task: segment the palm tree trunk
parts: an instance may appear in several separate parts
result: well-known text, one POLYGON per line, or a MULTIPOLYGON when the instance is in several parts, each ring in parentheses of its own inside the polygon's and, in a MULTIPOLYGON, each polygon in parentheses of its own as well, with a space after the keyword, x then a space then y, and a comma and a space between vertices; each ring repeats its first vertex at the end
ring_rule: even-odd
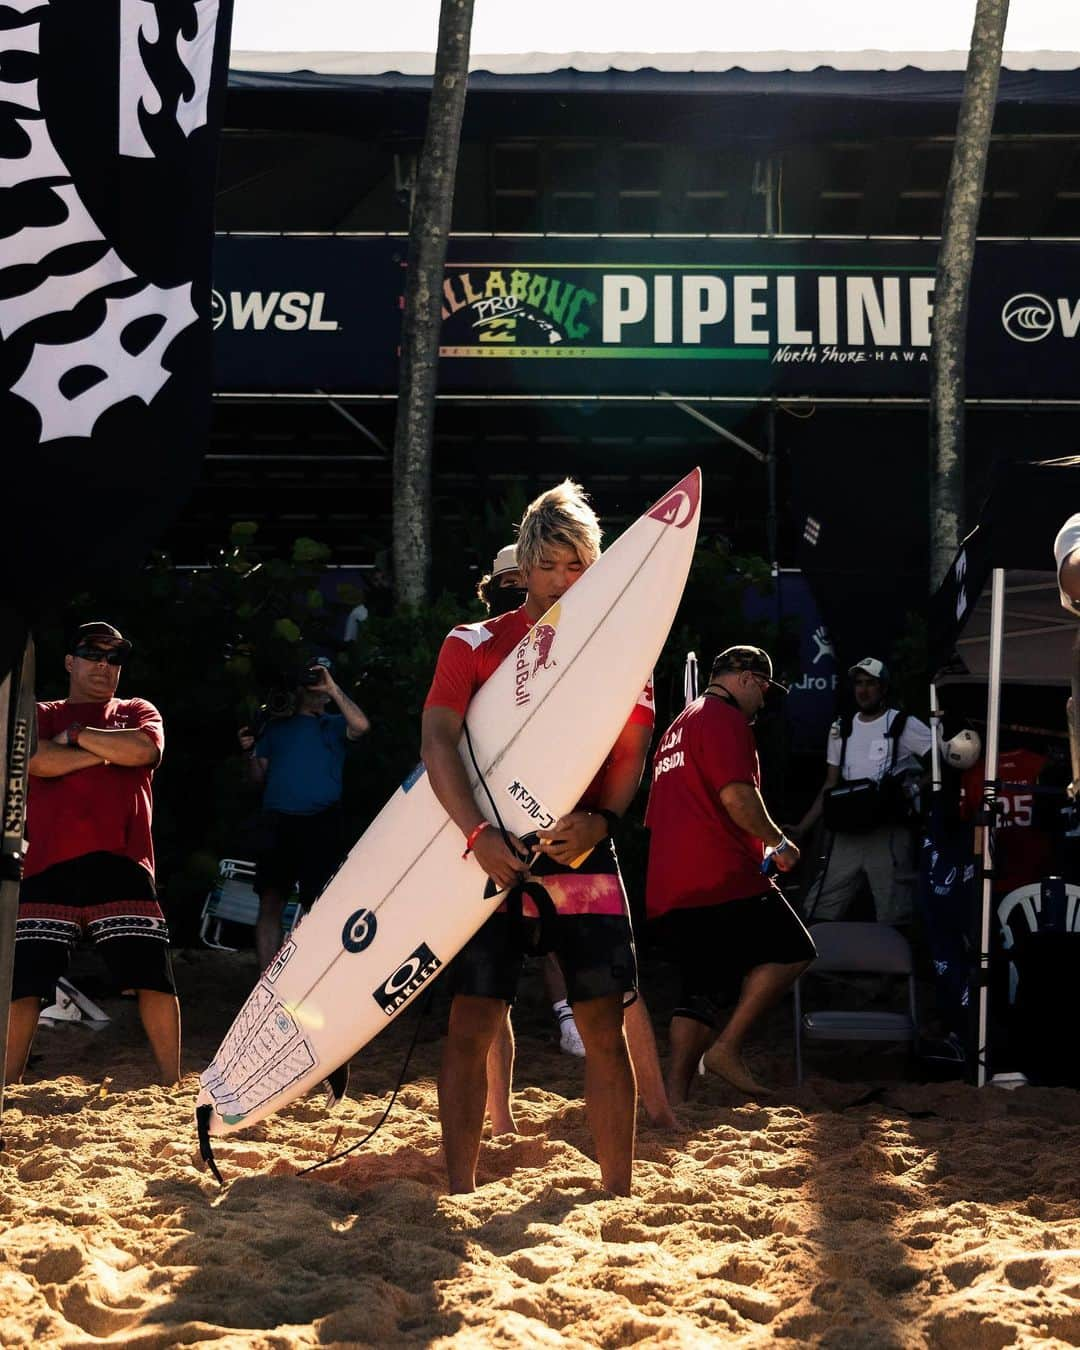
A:
POLYGON ((942 234, 936 270, 930 390, 930 457, 931 591, 939 585, 958 549, 964 512, 964 419, 966 332, 968 300, 988 152, 998 88, 1003 40, 1009 5, 1008 0, 978 0, 944 208, 942 234))
POLYGON ((393 455, 393 553, 395 598, 399 604, 419 605, 427 598, 431 545, 431 478, 433 433, 444 270, 468 73, 473 0, 441 0, 437 54, 425 140, 419 163, 411 220, 401 345, 398 400, 393 455))

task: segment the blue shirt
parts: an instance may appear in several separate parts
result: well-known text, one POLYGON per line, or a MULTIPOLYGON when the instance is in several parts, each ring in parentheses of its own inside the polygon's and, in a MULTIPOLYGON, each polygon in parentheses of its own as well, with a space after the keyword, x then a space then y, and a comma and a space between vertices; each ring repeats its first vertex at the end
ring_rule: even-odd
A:
POLYGON ((256 757, 269 761, 263 804, 264 809, 291 814, 309 815, 326 809, 340 801, 347 726, 342 715, 296 715, 290 718, 270 721, 256 746, 256 757))

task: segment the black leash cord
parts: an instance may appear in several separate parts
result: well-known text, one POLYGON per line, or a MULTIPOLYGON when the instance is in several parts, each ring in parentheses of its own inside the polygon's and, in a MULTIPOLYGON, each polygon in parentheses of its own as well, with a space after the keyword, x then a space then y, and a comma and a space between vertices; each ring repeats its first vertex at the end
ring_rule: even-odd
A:
POLYGON ((325 1158, 316 1163, 298 1171, 295 1176, 302 1176, 343 1159, 370 1141, 386 1122, 394 1106, 405 1079, 418 1039, 419 1034, 431 1002, 434 986, 431 987, 420 1004, 420 1009, 412 1037, 389 1101, 381 1117, 368 1133, 347 1148, 325 1158))
POLYGON ((516 854, 516 850, 512 848, 510 844, 509 833, 502 818, 476 757, 473 746, 467 721, 463 721, 463 728, 467 746, 474 770, 487 798, 503 838, 504 842, 510 851, 516 854))
MULTIPOLYGON (((419 1032, 431 1002, 434 986, 428 992, 420 1006, 420 1012, 412 1038, 390 1099, 380 1119, 367 1134, 347 1148, 297 1172, 296 1176, 303 1176, 346 1157, 370 1141, 387 1120, 402 1086, 417 1043, 419 1032)), ((500 813, 476 758, 467 722, 463 722, 466 743, 474 769, 490 805, 505 843, 510 848, 509 835, 500 813)))
MULTIPOLYGON (((345 1158, 371 1140, 388 1119, 404 1081, 434 989, 433 985, 422 1002, 413 1035, 389 1101, 381 1117, 368 1133, 347 1148, 297 1172, 295 1176, 303 1176, 345 1158)), ((201 1158, 207 1164, 219 1185, 225 1185, 215 1162, 209 1135, 210 1105, 205 1105, 197 1111, 197 1124, 201 1158)), ((467 722, 463 722, 467 748, 479 781, 483 788, 507 847, 511 848, 508 832, 476 758, 467 722)))
MULTIPOLYGON (((428 992, 420 1006, 420 1012, 412 1038, 388 1104, 378 1122, 367 1134, 347 1148, 297 1172, 296 1176, 303 1176, 346 1157, 370 1141, 387 1120, 402 1086, 418 1040, 419 1032, 431 1002, 434 986, 428 992)), ((463 722, 467 748, 479 781, 484 790, 505 842, 510 848, 508 832, 476 758, 467 722, 463 722)))

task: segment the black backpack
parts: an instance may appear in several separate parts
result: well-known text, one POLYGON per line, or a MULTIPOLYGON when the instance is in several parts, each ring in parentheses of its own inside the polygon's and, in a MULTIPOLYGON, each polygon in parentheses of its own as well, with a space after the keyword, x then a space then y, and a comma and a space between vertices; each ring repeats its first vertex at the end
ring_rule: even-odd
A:
MULTIPOLYGON (((899 711, 885 732, 890 744, 889 759, 880 780, 868 779, 844 780, 824 794, 823 811, 826 828, 834 832, 859 833, 868 831, 885 824, 911 823, 912 815, 910 803, 901 783, 893 774, 898 752, 898 746, 910 714, 899 711)), ((839 763, 842 774, 847 742, 852 734, 854 713, 846 712, 839 720, 841 739, 839 763)))

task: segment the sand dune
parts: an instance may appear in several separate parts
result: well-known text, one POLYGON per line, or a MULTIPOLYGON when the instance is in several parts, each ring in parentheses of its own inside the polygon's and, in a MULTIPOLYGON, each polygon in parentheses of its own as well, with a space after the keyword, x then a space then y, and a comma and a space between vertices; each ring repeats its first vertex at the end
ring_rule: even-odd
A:
MULTIPOLYGON (((927 1346, 968 1350, 1022 1344, 1080 1344, 1080 1095, 1064 1090, 979 1091, 960 1085, 923 1086, 811 1079, 801 1091, 782 1088, 767 1106, 743 1102, 716 1080, 705 1083, 677 1138, 642 1125, 633 1198, 601 1195, 580 1096, 581 1065, 552 1048, 547 1018, 525 1008, 519 1020, 519 1136, 484 1142, 479 1190, 468 1198, 444 1195, 434 1083, 440 1047, 437 1015, 429 1021, 391 1119, 366 1149, 305 1177, 296 1172, 359 1137, 380 1115, 413 1029, 405 1017, 355 1063, 349 1098, 334 1115, 313 1098, 216 1147, 225 1190, 199 1165, 191 1121, 195 1073, 174 1091, 144 1084, 150 1068, 129 1002, 110 1001, 114 1024, 97 1033, 76 1026, 41 1032, 37 1070, 7 1097, 0 1188, 4 1259, 0 1271, 0 1343, 5 1347, 264 1347, 436 1345, 501 1346, 752 1346, 784 1341, 842 1347, 927 1346)), ((191 1067, 205 1064, 254 973, 248 959, 198 951, 178 960, 191 1067)), ((784 1017, 768 1028, 776 1049, 755 1062, 779 1084, 791 1079, 784 1017)))

